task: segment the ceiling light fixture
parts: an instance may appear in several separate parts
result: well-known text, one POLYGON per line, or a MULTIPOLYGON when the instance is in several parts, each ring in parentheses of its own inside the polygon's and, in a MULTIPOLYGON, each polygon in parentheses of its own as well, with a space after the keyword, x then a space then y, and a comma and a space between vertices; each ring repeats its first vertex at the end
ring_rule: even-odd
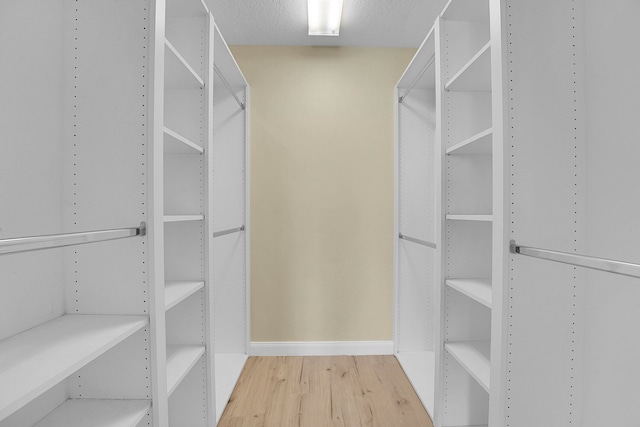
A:
POLYGON ((314 36, 339 36, 343 4, 343 0, 308 0, 308 34, 314 36))

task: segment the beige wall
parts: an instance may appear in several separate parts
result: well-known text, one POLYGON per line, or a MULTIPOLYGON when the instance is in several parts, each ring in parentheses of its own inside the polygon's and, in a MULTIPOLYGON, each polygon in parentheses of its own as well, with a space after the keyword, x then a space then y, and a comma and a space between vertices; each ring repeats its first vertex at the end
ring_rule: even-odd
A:
POLYGON ((410 49, 232 46, 232 51, 251 86, 251 319, 252 341, 323 341, 388 340, 392 339, 393 282, 393 88, 416 50, 410 49))

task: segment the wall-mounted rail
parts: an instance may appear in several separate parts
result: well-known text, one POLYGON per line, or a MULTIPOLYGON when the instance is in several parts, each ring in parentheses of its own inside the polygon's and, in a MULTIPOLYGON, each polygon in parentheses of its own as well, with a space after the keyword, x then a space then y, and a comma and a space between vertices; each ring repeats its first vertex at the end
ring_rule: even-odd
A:
POLYGON ((120 239, 146 235, 146 223, 142 221, 139 227, 72 233, 4 239, 0 240, 0 255, 55 248, 120 239))
POLYGON ((407 236, 401 233, 399 233, 399 239, 405 240, 414 243, 429 247, 435 249, 437 248, 436 244, 434 243, 419 239, 407 236))
POLYGON ((523 255, 566 264, 588 268, 611 273, 640 278, 640 265, 631 263, 581 255, 542 249, 517 245, 513 239, 510 243, 510 253, 523 255))
POLYGON ((239 105, 243 110, 245 109, 245 105, 238 97, 235 93, 233 89, 224 76, 217 66, 214 65, 214 70, 216 74, 220 79, 223 84, 234 98, 239 105))
POLYGON ((413 82, 407 89, 403 95, 399 97, 399 103, 402 103, 404 100, 417 84, 421 79, 428 69, 432 66, 435 61, 435 54, 434 54, 413 82))
POLYGON ((216 232, 213 233, 213 238, 215 238, 230 234, 237 233, 245 230, 245 226, 243 225, 240 227, 234 228, 216 232))

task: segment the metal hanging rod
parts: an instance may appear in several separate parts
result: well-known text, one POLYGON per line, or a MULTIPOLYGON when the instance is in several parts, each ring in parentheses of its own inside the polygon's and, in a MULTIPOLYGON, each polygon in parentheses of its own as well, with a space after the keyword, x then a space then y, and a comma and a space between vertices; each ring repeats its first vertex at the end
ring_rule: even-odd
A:
POLYGON ((402 234, 403 233, 399 233, 399 238, 404 240, 418 244, 429 247, 435 249, 437 248, 436 244, 434 243, 415 238, 410 237, 402 234))
POLYGON ((0 255, 46 249, 63 247, 97 242, 146 235, 146 222, 141 222, 139 227, 85 232, 60 234, 6 239, 0 240, 0 255))
POLYGON ((221 80, 224 85, 228 90, 233 97, 243 110, 245 109, 245 105, 238 97, 222 73, 216 65, 214 65, 214 70, 215 72, 221 80))
POLYGON ((216 232, 212 233, 214 238, 226 235, 235 233, 240 232, 245 230, 245 226, 243 225, 240 227, 234 228, 226 230, 216 232))
POLYGON ((435 53, 429 60, 427 64, 422 70, 418 76, 409 87, 402 96, 399 97, 399 103, 402 103, 404 100, 413 89, 423 76, 426 72, 433 64, 435 60, 435 53))
POLYGON ((517 245, 515 241, 511 239, 510 246, 511 253, 529 256, 566 264, 588 268, 632 277, 640 278, 640 265, 636 264, 606 259, 581 255, 523 246, 517 245))

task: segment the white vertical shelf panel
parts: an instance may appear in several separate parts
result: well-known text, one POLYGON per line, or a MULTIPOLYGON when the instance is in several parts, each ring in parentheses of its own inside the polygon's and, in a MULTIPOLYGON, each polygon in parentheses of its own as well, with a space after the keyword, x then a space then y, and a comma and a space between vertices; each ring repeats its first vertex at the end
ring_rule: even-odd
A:
POLYGON ((219 421, 230 398, 243 369, 248 357, 246 354, 232 353, 216 353, 215 358, 216 399, 216 422, 219 421))
POLYGON ((148 324, 148 318, 139 316, 66 315, 8 339, 0 343, 0 420, 4 418, 113 347, 148 324))
POLYGON ((188 346, 168 345, 167 348, 167 382, 168 394, 169 396, 174 392, 181 382, 195 365, 205 352, 205 347, 203 346, 192 345, 188 346))
POLYGON ((400 352, 396 354, 396 357, 432 420, 434 416, 435 400, 435 353, 432 351, 424 351, 420 352, 400 352))
POLYGON ((147 400, 113 400, 91 399, 69 399, 33 427, 84 427, 88 426, 97 427, 136 427, 144 418, 151 408, 151 402, 147 400))

